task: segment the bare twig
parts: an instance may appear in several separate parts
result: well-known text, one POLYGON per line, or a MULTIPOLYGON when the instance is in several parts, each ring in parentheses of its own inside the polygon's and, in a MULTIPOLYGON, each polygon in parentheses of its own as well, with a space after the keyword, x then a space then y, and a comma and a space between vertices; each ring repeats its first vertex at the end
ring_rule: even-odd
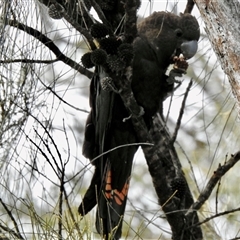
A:
MULTIPOLYGON (((39 138, 43 144, 46 148, 46 149, 50 155, 56 167, 57 171, 55 172, 58 177, 60 178, 60 175, 59 174, 62 174, 62 170, 57 162, 57 161, 52 152, 49 146, 49 145, 37 131, 35 128, 34 130, 36 134, 39 138), (58 170, 58 173, 57 172, 58 170)), ((47 156, 46 154, 45 154, 47 162, 50 164, 51 161, 50 160, 47 156)), ((46 127, 44 128, 45 132, 49 137, 49 133, 46 133, 48 132, 46 127)), ((61 154, 59 157, 60 161, 61 159, 61 154)), ((52 164, 51 162, 51 167, 54 168, 52 164)), ((57 151, 58 153, 58 149, 56 149, 56 147, 55 148, 57 151)), ((55 146, 54 142, 52 142, 54 145, 55 146)), ((40 147, 37 148, 40 149, 40 147)))
POLYGON ((137 143, 133 143, 120 145, 114 148, 110 149, 109 150, 104 152, 91 160, 91 164, 92 163, 104 155, 105 155, 120 148, 132 146, 154 146, 154 144, 152 143, 144 142, 141 142, 137 143))
POLYGON ((216 214, 210 217, 206 218, 204 218, 206 219, 202 221, 191 226, 190 228, 193 227, 204 224, 205 223, 213 219, 221 216, 226 215, 230 213, 234 213, 235 212, 240 211, 240 208, 236 208, 236 209, 229 210, 222 212, 216 214))
MULTIPOLYGON (((8 215, 12 221, 14 225, 14 228, 15 226, 17 232, 14 232, 14 235, 18 237, 17 238, 24 240, 23 236, 22 236, 18 227, 18 225, 13 215, 12 214, 11 210, 8 209, 7 205, 3 202, 1 198, 0 197, 0 201, 6 211, 8 215)), ((13 234, 13 233, 12 229, 10 233, 13 234)))
POLYGON ((217 183, 224 175, 227 171, 235 165, 240 159, 240 151, 238 151, 238 152, 231 156, 231 158, 223 165, 219 165, 219 166, 216 171, 215 170, 207 185, 203 191, 202 191, 197 200, 190 208, 186 214, 186 216, 192 212, 193 211, 195 211, 201 208, 202 206, 209 197, 217 183))
POLYGON ((180 110, 179 117, 178 117, 174 133, 173 134, 171 139, 171 143, 174 144, 175 140, 176 142, 177 135, 181 125, 181 121, 184 113, 184 109, 185 107, 188 94, 190 91, 191 87, 193 83, 192 78, 189 83, 185 93, 184 96, 180 110))
POLYGON ((76 20, 71 17, 59 3, 58 4, 56 0, 51 0, 56 8, 71 25, 85 37, 89 45, 91 50, 92 50, 96 49, 96 45, 94 43, 93 38, 90 33, 87 29, 82 27, 76 20))
MULTIPOLYGON (((19 235, 11 229, 10 228, 5 226, 0 223, 0 228, 4 230, 6 232, 16 237, 17 238, 19 238, 19 235)), ((5 240, 10 238, 8 238, 4 239, 6 238, 2 239, 5 240)))
POLYGON ((43 85, 49 90, 50 90, 51 94, 52 92, 54 96, 55 96, 62 102, 70 107, 71 107, 76 110, 79 111, 86 113, 89 113, 89 111, 82 109, 76 107, 66 101, 61 97, 49 86, 47 86, 42 82, 43 85))
POLYGON ((50 165, 53 170, 58 178, 59 178, 59 174, 58 173, 49 159, 46 153, 40 148, 38 144, 34 141, 27 135, 26 134, 26 138, 37 148, 46 160, 50 165))
MULTIPOLYGON (((155 220, 155 219, 159 218, 159 215, 158 215, 161 209, 159 209, 155 211, 154 210, 154 214, 150 220, 146 215, 146 211, 145 209, 142 211, 137 208, 132 202, 131 199, 128 199, 128 201, 133 209, 135 210, 133 211, 140 215, 143 219, 145 219, 147 223, 144 227, 142 231, 147 228, 150 224, 154 226, 164 232, 168 234, 172 234, 171 233, 170 231, 165 229, 154 222, 155 220)), ((128 224, 127 222, 124 223, 128 224)))
POLYGON ((0 63, 6 64, 11 63, 21 62, 24 63, 31 63, 29 64, 35 63, 50 64, 51 64, 55 62, 59 61, 59 59, 47 60, 43 60, 27 59, 9 59, 5 60, 0 60, 0 63))
POLYGON ((53 42, 53 41, 39 31, 17 21, 8 19, 7 23, 11 26, 19 29, 36 38, 37 39, 47 47, 51 51, 56 55, 57 59, 63 62, 80 73, 88 77, 88 78, 92 78, 93 74, 92 72, 83 67, 82 66, 66 56, 60 50, 53 42))
POLYGON ((70 159, 70 146, 68 137, 67 132, 65 125, 65 122, 63 118, 63 130, 64 132, 67 145, 67 148, 68 156, 66 160, 65 162, 64 160, 63 166, 65 167, 69 161, 70 159))
POLYGON ((72 209, 70 205, 67 193, 65 187, 63 190, 64 195, 68 210, 74 225, 78 233, 78 237, 81 239, 83 239, 79 226, 79 225, 76 220, 72 211, 72 209))
MULTIPOLYGON (((64 192, 65 186, 64 188, 65 183, 65 179, 64 181, 65 175, 65 169, 66 165, 64 164, 62 159, 60 155, 59 161, 60 159, 61 167, 61 175, 59 179, 60 181, 60 188, 59 205, 59 213, 58 226, 58 230, 59 240, 62 240, 63 238, 62 234, 62 230, 63 222, 62 224, 63 216, 63 200, 64 192)), ((66 131, 64 121, 63 123, 64 131, 66 137, 66 131)))
MULTIPOLYGON (((49 147, 47 143, 45 143, 44 139, 40 136, 36 130, 34 130, 37 135, 43 143, 44 145, 47 149, 53 160, 56 167, 56 170, 53 165, 49 159, 46 153, 40 148, 38 144, 31 139, 27 134, 25 134, 26 136, 35 147, 39 150, 46 160, 50 165, 53 170, 58 178, 59 179, 61 179, 60 173, 63 174, 65 173, 62 173, 62 169, 58 166, 58 164, 49 147)), ((62 158, 58 148, 53 138, 49 132, 46 126, 33 115, 29 112, 28 114, 35 120, 37 121, 44 130, 47 135, 51 141, 57 153, 57 155, 61 163, 62 163, 62 158)))
MULTIPOLYGON (((217 215, 218 211, 218 197, 220 190, 221 182, 221 178, 218 183, 216 192, 215 203, 215 212, 217 215)), ((224 165, 226 163, 227 159, 228 156, 226 154, 225 158, 225 162, 224 165)))
POLYGON ((59 213, 58 211, 59 216, 58 221, 58 239, 61 240, 63 239, 62 233, 62 229, 63 223, 62 224, 63 218, 63 198, 64 182, 64 176, 65 172, 63 168, 61 172, 60 185, 60 189, 59 202, 58 209, 59 213))
POLYGON ((221 184, 221 178, 218 183, 217 188, 215 202, 215 211, 217 215, 218 212, 218 197, 221 184))
MULTIPOLYGON (((45 174, 37 169, 37 167, 33 167, 35 166, 31 164, 26 161, 24 163, 32 169, 32 171, 35 171, 36 172, 50 182, 57 187, 59 187, 59 184, 58 184, 52 180, 45 174)), ((23 131, 22 131, 23 133, 25 132, 23 131)), ((28 137, 27 135, 26 137, 28 137)))

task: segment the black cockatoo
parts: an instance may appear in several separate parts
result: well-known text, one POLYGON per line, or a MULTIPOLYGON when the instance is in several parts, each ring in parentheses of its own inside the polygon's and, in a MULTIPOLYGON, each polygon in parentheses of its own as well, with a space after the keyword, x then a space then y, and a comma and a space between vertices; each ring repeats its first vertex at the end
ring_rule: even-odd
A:
MULTIPOLYGON (((90 185, 79 208, 79 213, 83 215, 87 214, 96 204, 98 205, 97 212, 96 227, 98 232, 107 239, 119 239, 121 235, 122 222, 127 198, 133 158, 138 147, 133 145, 127 146, 125 145, 139 142, 130 119, 123 122, 129 115, 119 95, 113 91, 111 92, 104 91, 100 83, 100 78, 105 77, 105 71, 101 72, 101 68, 96 67, 97 74, 93 77, 90 87, 90 101, 91 111, 86 122, 85 137, 83 147, 83 155, 91 160, 95 167, 95 171, 90 185)), ((137 102, 144 110, 143 116, 147 126, 150 127, 153 115, 158 111, 163 101, 174 88, 174 79, 170 76, 165 75, 168 66, 173 63, 174 56, 178 56, 182 53, 186 59, 193 57, 197 50, 197 44, 200 35, 199 26, 197 20, 189 14, 182 14, 178 16, 171 13, 161 12, 155 12, 142 21, 138 26, 138 35, 133 43, 134 55, 132 63, 133 74, 132 83, 132 90, 137 102)))

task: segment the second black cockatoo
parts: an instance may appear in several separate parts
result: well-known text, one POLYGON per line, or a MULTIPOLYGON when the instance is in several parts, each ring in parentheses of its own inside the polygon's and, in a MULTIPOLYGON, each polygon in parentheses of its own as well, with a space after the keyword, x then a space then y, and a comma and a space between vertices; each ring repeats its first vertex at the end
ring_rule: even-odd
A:
MULTIPOLYGON (((138 142, 131 120, 124 121, 129 115, 119 95, 113 91, 109 92, 103 90, 99 79, 105 77, 105 72, 96 66, 96 73, 92 80, 90 88, 90 101, 91 111, 86 122, 85 137, 83 147, 83 155, 91 160, 95 167, 95 171, 90 185, 79 208, 79 213, 84 216, 97 204, 97 212, 96 227, 98 232, 107 239, 119 239, 121 236, 121 230, 126 203, 133 160, 134 155, 138 147, 132 145, 127 147, 126 145, 138 142)), ((132 90, 137 102, 144 110, 144 119, 148 127, 150 127, 153 115, 158 111, 161 104, 174 88, 174 81, 173 76, 168 76, 165 74, 168 67, 173 61, 174 56, 178 56, 182 53, 186 60, 193 57, 197 50, 197 44, 200 35, 199 26, 197 20, 189 14, 182 14, 178 16, 171 13, 161 12, 155 12, 143 20, 138 26, 138 35, 133 43, 134 55, 132 63, 133 74, 132 83, 132 90)))

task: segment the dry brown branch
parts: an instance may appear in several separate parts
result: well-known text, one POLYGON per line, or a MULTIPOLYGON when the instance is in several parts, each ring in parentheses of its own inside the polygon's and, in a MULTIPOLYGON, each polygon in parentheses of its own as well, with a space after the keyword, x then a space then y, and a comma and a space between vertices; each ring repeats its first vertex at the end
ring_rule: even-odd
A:
POLYGON ((238 151, 238 152, 231 156, 231 157, 227 162, 222 165, 219 164, 219 167, 217 169, 213 174, 204 190, 202 191, 197 200, 191 207, 187 213, 186 212, 186 217, 190 212, 194 211, 199 210, 206 201, 207 200, 208 200, 211 193, 218 182, 227 172, 230 169, 240 160, 240 151, 238 151))

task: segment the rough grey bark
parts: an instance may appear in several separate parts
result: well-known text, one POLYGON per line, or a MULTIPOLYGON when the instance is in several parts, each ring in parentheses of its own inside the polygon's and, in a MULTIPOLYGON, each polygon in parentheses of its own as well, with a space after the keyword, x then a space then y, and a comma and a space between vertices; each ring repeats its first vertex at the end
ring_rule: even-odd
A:
POLYGON ((196 0, 195 2, 200 12, 201 17, 204 21, 205 25, 205 30, 208 36, 214 50, 221 64, 222 68, 228 77, 232 90, 234 96, 236 100, 238 110, 238 114, 240 114, 240 40, 240 3, 238 0, 204 1, 200 0, 196 0))

